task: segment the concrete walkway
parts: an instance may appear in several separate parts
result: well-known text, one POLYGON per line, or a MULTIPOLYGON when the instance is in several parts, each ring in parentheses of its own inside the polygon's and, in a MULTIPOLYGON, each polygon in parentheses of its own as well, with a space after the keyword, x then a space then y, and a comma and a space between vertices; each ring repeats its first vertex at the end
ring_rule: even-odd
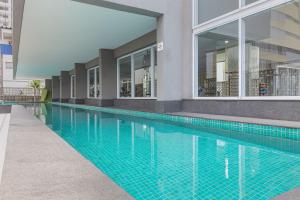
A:
POLYGON ((277 197, 272 200, 300 200, 300 188, 297 188, 297 189, 289 191, 283 194, 278 196, 279 197, 277 197))
POLYGON ((122 200, 133 199, 129 195, 114 183, 98 169, 66 143, 41 122, 20 106, 13 106, 12 111, 8 136, 6 156, 4 166, 2 180, 0 187, 0 199, 3 200, 94 200, 122 200))
MULTIPOLYGON (((3 169, 5 156, 6 148, 8 133, 10 118, 10 110, 9 113, 1 113, 1 111, 0 112, 0 182, 1 184, 2 172, 3 169)), ((1 109, 2 111, 2 107, 0 107, 0 111, 1 109)))

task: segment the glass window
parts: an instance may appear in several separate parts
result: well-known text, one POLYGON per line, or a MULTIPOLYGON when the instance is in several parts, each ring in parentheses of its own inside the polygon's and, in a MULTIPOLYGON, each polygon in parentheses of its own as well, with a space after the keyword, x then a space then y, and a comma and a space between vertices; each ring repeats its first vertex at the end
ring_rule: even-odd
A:
POLYGON ((91 98, 97 98, 101 97, 101 90, 100 73, 100 69, 101 68, 97 67, 88 70, 88 97, 91 98))
POLYGON ((133 56, 134 58, 134 75, 135 93, 135 97, 151 97, 151 73, 150 69, 151 65, 151 48, 146 50, 138 53, 133 56))
POLYGON ((204 22, 212 19, 232 11, 239 8, 239 0, 198 0, 198 24, 200 24, 204 22))
POLYGON ((71 98, 75 98, 76 96, 75 92, 76 90, 75 79, 75 75, 72 75, 71 78, 71 98))
POLYGON ((156 47, 150 47, 143 50, 131 54, 124 58, 118 59, 119 79, 119 97, 136 97, 143 98, 152 97, 156 97, 157 79, 157 54, 156 47))
POLYGON ((202 33, 198 36, 198 96, 203 97, 210 97, 223 96, 221 97, 238 96, 239 94, 239 68, 238 55, 239 57, 238 48, 238 22, 232 22, 232 23, 224 25, 210 31, 202 33))
POLYGON ((120 91, 120 97, 131 97, 131 56, 128 56, 128 57, 121 59, 120 58, 119 65, 119 75, 120 87, 119 85, 120 91))
POLYGON ((246 96, 300 96, 300 36, 299 32, 300 26, 300 19, 299 4, 295 2, 285 4, 251 16, 244 18, 245 28, 245 46, 246 50, 245 61, 245 90, 246 96))

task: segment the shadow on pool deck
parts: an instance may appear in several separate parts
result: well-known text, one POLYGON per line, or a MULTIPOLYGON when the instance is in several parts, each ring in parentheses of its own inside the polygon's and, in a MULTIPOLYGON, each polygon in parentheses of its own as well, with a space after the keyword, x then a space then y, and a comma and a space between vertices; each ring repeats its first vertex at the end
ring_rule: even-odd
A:
POLYGON ((40 121, 29 113, 21 106, 13 106, 8 137, 6 155, 3 172, 2 181, 0 187, 0 199, 3 200, 55 200, 111 200, 122 200, 131 199, 133 198, 114 183, 104 174, 91 163, 83 157, 54 133, 40 121))

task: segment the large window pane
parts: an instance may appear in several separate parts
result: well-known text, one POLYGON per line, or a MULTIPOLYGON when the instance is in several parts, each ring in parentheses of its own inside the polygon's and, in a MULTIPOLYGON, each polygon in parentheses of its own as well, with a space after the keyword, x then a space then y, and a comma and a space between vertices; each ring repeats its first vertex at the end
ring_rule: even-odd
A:
POLYGON ((234 23, 227 24, 199 35, 198 36, 198 96, 205 97, 211 97, 220 96, 224 97, 231 96, 238 96, 239 92, 239 88, 238 85, 239 81, 238 48, 238 22, 232 22, 234 23))
POLYGON ((89 88, 88 86, 89 90, 89 96, 90 98, 94 98, 95 96, 95 76, 94 69, 90 70, 89 71, 89 88))
POLYGON ((246 18, 244 19, 245 25, 245 31, 246 65, 245 70, 246 72, 245 85, 246 96, 300 96, 300 22, 300 16, 298 0, 297 2, 288 3, 246 18))
POLYGON ((147 50, 143 51, 134 55, 134 75, 135 93, 135 97, 151 97, 151 74, 150 70, 151 64, 151 48, 147 50))
POLYGON ((198 22, 199 24, 217 17, 232 11, 239 8, 239 0, 198 0, 198 22))
POLYGON ((124 58, 119 61, 119 70, 120 74, 119 78, 120 84, 120 97, 131 97, 131 56, 124 58))

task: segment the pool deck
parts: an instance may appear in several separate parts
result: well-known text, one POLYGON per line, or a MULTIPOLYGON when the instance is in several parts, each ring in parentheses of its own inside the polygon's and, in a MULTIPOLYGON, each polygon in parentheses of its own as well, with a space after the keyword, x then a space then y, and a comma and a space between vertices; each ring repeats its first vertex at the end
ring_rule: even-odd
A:
POLYGON ((274 200, 299 200, 300 198, 300 188, 297 188, 297 189, 289 191, 281 195, 280 195, 273 199, 274 200))
MULTIPOLYGON (((11 114, 0 115, 1 129, 8 132, 6 149, 6 155, 4 159, 4 166, 1 181, 1 167, 0 170, 0 200, 45 200, 120 200, 134 199, 119 187, 91 163, 83 157, 39 120, 21 106, 13 106, 11 114), (9 123, 9 130, 7 131, 3 124, 9 123)), ((185 113, 173 113, 171 114, 212 119, 239 121, 245 123, 257 123, 257 119, 247 118, 249 119, 228 116, 185 113)), ((300 199, 300 188, 293 190, 278 196, 273 200, 293 200, 300 199)), ((278 125, 293 127, 300 127, 299 122, 288 122, 275 120, 271 120, 278 125)), ((4 149, 1 143, 5 143, 5 137, 1 137, 2 131, 0 131, 0 151, 4 149)), ((270 120, 260 122, 270 124, 270 120)), ((0 158, 0 166, 2 165, 0 158)))
POLYGON ((219 115, 205 114, 199 113, 180 112, 176 112, 172 113, 169 113, 167 114, 181 116, 209 119, 227 121, 231 121, 243 123, 257 124, 262 125, 278 126, 282 127, 295 128, 300 128, 300 122, 298 121, 291 121, 279 120, 265 119, 255 118, 243 117, 235 116, 219 115))
POLYGON ((67 200, 125 200, 133 198, 113 182, 90 162, 84 158, 51 130, 21 106, 13 106, 12 110, 6 150, 6 154, 0 189, 0 199, 3 200, 67 200))

